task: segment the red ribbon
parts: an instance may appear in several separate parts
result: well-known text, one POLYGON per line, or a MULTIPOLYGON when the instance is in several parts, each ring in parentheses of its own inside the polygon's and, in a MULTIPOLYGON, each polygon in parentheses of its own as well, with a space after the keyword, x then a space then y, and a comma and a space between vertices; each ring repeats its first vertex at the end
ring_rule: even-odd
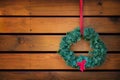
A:
POLYGON ((83 0, 80 0, 80 31, 83 36, 84 31, 83 18, 83 0))
POLYGON ((79 66, 80 70, 83 72, 85 69, 86 60, 82 60, 81 62, 77 62, 77 66, 79 66))
MULTIPOLYGON (((84 31, 83 18, 83 0, 80 0, 80 31, 83 36, 84 31)), ((77 62, 77 66, 79 66, 80 70, 83 72, 85 69, 86 60, 82 60, 81 62, 77 62)))

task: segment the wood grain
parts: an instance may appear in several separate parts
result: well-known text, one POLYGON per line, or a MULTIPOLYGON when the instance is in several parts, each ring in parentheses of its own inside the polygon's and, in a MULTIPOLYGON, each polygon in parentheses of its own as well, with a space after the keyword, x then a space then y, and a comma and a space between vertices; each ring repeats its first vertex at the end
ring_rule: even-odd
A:
POLYGON ((119 80, 119 76, 120 76, 119 72, 83 72, 85 73, 77 72, 56 72, 58 71, 54 72, 49 72, 51 71, 47 72, 38 72, 30 71, 32 72, 27 72, 23 71, 25 72, 0 72, 0 79, 3 80, 82 80, 80 79, 85 80, 92 80, 96 79, 97 80, 119 80))
MULTIPOLYGON (((59 49, 59 45, 62 37, 64 36, 60 35, 20 35, 22 36, 18 35, 0 35, 0 51, 57 51, 59 49)), ((102 40, 103 40, 106 45, 108 49, 108 51, 119 51, 120 49, 120 45, 119 43, 120 39, 119 35, 113 36, 102 35, 100 36, 102 40)), ((78 51, 86 51, 90 50, 90 46, 89 42, 82 39, 82 40, 71 46, 71 50, 78 51)))
MULTIPOLYGON (((26 53, 22 54, 9 54, 5 53, 7 54, 1 54, 0 57, 0 69, 42 69, 40 70, 45 69, 72 69, 72 70, 74 69, 70 67, 66 65, 66 64, 62 58, 59 54, 52 53, 50 54, 51 53, 46 54, 42 53, 38 54, 24 54, 26 53)), ((120 69, 120 54, 116 54, 112 53, 114 54, 108 54, 106 60, 103 65, 99 67, 91 68, 87 69, 87 70, 91 69, 89 70, 99 70, 97 69, 101 70, 105 70, 103 69, 107 70, 114 69, 114 70, 116 69, 120 69)), ((85 55, 87 54, 83 54, 83 53, 80 55, 85 55)), ((75 55, 79 55, 81 54, 77 54, 75 55)))
MULTIPOLYGON (((64 61, 60 56, 59 54, 55 53, 22 53, 25 51, 48 51, 46 52, 52 51, 56 51, 58 50, 60 41, 63 36, 64 35, 0 35, 0 71, 0 80, 119 80, 120 78, 120 72, 116 70, 120 70, 120 54, 118 53, 114 53, 114 52, 118 51, 119 53, 120 49, 120 39, 119 35, 100 35, 101 38, 105 43, 108 49, 108 51, 112 51, 113 53, 108 53, 106 60, 103 64, 103 65, 98 67, 92 68, 88 68, 86 72, 82 73, 78 71, 73 71, 76 70, 66 65, 64 61), (20 53, 12 53, 12 52, 13 51, 24 51, 20 53), (11 53, 2 53, 2 51, 7 51, 11 52, 11 53)), ((25 1, 19 0, 0 0, 0 33, 49 33, 47 34, 54 33, 65 33, 72 30, 76 27, 79 26, 79 0, 23 0, 25 1)), ((84 23, 85 27, 89 26, 93 28, 99 33, 120 33, 120 5, 120 0, 84 0, 84 23), (116 16, 117 17, 112 17, 112 16, 116 16), (99 17, 102 16, 104 17, 99 17)), ((71 50, 76 51, 86 51, 90 50, 89 43, 90 42, 87 42, 82 39, 81 41, 77 43, 72 45, 71 50)), ((86 53, 74 53, 77 55, 89 55, 86 53)))
MULTIPOLYGON (((11 0, 13 1, 5 0, 1 0, 0 3, 1 3, 0 6, 0 15, 29 15, 50 16, 79 16, 79 0, 51 0, 49 3, 49 0, 23 0, 25 1, 17 0, 11 0)), ((105 15, 120 15, 120 8, 119 3, 120 5, 120 0, 83 0, 85 1, 84 4, 84 15, 91 15, 95 16, 98 15, 96 16, 105 15)))
MULTIPOLYGON (((41 17, 37 18, 33 17, 21 18, 17 17, 13 18, 5 17, 7 18, 0 18, 0 33, 65 33, 72 30, 78 26, 79 26, 79 17, 72 17, 74 18, 68 17, 69 18, 65 17, 57 17, 51 18, 45 17, 47 18, 41 17)), ((110 18, 106 17, 102 18, 98 17, 85 17, 84 19, 84 23, 85 27, 91 27, 95 29, 98 33, 120 33, 120 26, 119 28, 120 22, 120 17, 112 17, 110 18)))

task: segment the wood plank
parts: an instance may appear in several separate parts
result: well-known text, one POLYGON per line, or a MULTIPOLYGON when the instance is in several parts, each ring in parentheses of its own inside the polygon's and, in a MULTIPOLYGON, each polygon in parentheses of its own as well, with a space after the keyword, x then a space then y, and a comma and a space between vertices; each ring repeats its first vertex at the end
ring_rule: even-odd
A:
POLYGON ((30 3, 29 0, 23 0, 25 1, 17 0, 11 0, 13 1, 6 0, 2 1, 4 0, 0 0, 0 15, 30 15, 30 9, 29 11, 30 7, 30 3))
POLYGON ((120 73, 118 72, 83 72, 85 73, 78 72, 32 72, 34 71, 28 72, 23 71, 25 72, 19 72, 15 71, 17 72, 0 72, 0 79, 3 80, 82 80, 80 79, 85 80, 95 80, 93 79, 100 80, 119 80, 120 73))
MULTIPOLYGON (((7 54, 0 54, 0 69, 72 69, 72 70, 74 69, 70 67, 66 65, 66 64, 60 55, 58 54, 53 53, 49 54, 50 53, 46 54, 42 53, 38 54, 24 54, 26 53, 22 54, 9 54, 5 53, 7 54)), ((112 53, 114 54, 108 54, 106 60, 103 65, 98 67, 93 68, 89 68, 86 70, 102 70, 106 69, 104 70, 116 69, 120 69, 120 54, 116 54, 112 53)), ((81 55, 85 55, 87 54, 83 54, 81 55)), ((79 53, 78 55, 80 55, 79 53)))
MULTIPOLYGON (((43 16, 41 15, 48 16, 79 16, 79 0, 51 0, 49 3, 49 0, 24 0, 24 2, 20 0, 11 0, 13 1, 5 0, 6 1, 1 0, 0 3, 1 3, 0 6, 0 15, 36 15, 43 16)), ((83 0, 85 1, 84 4, 84 15, 100 15, 98 16, 103 15, 120 15, 120 8, 119 3, 120 5, 120 0, 83 0)))
MULTIPOLYGON (((8 18, 9 17, 5 18, 0 18, 0 33, 65 33, 72 30, 78 26, 79 26, 79 17, 69 18, 71 17, 67 18, 60 17, 48 18, 49 17, 45 18, 41 18, 43 17, 38 18, 37 16, 37 18, 31 17, 33 18, 27 17, 29 18, 21 18, 17 17, 13 18, 8 18)), ((105 18, 95 17, 85 17, 84 20, 84 24, 86 27, 90 27, 94 28, 97 32, 102 33, 120 33, 120 26, 119 28, 120 22, 120 17, 105 18)))
MULTIPOLYGON (((64 36, 60 35, 20 35, 22 36, 18 35, 0 35, 0 51, 57 51, 59 49, 59 45, 62 37, 64 36)), ((120 43, 119 45, 120 38, 118 34, 118 36, 116 35, 117 36, 112 35, 114 36, 110 35, 112 36, 108 35, 110 36, 104 35, 106 36, 102 35, 100 36, 101 38, 105 43, 108 49, 108 51, 119 51, 120 49, 120 43)), ((82 39, 82 40, 78 42, 72 46, 71 45, 71 50, 78 51, 86 51, 90 50, 90 47, 89 42, 86 41, 82 39)))

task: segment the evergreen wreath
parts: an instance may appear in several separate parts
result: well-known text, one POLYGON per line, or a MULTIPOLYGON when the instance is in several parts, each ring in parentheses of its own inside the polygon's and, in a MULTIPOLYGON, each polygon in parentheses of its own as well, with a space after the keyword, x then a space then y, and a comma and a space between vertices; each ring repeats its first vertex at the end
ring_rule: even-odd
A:
POLYGON ((104 43, 99 37, 98 33, 95 32, 93 28, 84 28, 84 33, 83 37, 85 40, 90 42, 90 48, 94 49, 93 50, 88 52, 88 56, 82 56, 84 55, 76 56, 72 50, 70 50, 71 45, 81 40, 82 36, 80 32, 80 28, 79 27, 73 30, 74 31, 69 32, 63 37, 61 41, 59 50, 58 52, 63 58, 67 64, 68 65, 74 68, 81 69, 79 70, 83 71, 83 69, 87 68, 91 68, 96 66, 100 66, 105 60, 107 51, 107 49, 104 43))

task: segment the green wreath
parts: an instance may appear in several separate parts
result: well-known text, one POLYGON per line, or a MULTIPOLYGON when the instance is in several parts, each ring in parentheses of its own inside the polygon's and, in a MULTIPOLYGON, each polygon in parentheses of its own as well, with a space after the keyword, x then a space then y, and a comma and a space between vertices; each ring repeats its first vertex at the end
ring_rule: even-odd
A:
POLYGON ((72 31, 67 33, 62 39, 60 45, 60 47, 58 52, 63 58, 67 64, 68 65, 74 68, 75 68, 79 69, 83 67, 81 67, 76 63, 81 62, 84 60, 86 61, 84 65, 86 69, 87 68, 91 68, 96 66, 100 66, 105 60, 107 51, 107 49, 105 45, 101 39, 99 37, 98 33, 95 32, 93 28, 85 28, 84 30, 84 34, 83 38, 88 41, 90 41, 90 46, 93 50, 88 52, 89 56, 85 56, 81 55, 79 56, 75 56, 74 52, 70 50, 71 45, 77 42, 78 41, 80 41, 82 37, 80 32, 80 28, 79 27, 77 28, 76 29, 72 31))

